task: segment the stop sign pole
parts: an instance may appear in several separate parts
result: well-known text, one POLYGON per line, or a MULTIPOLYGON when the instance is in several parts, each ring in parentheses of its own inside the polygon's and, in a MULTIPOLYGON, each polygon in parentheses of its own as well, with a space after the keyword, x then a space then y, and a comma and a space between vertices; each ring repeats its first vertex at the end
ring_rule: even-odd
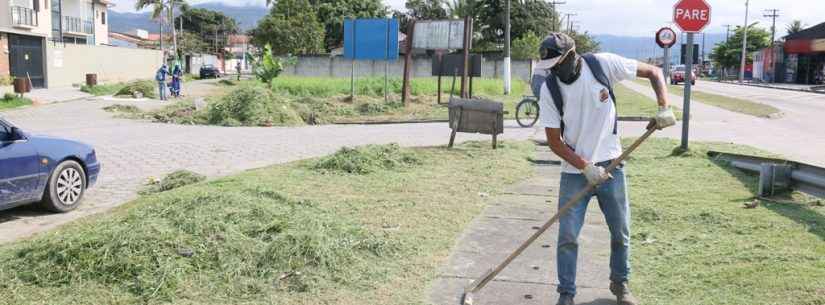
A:
POLYGON ((703 0, 681 0, 674 5, 673 17, 675 22, 683 31, 687 33, 686 52, 684 101, 683 108, 682 132, 681 147, 682 150, 688 150, 689 137, 690 105, 693 75, 694 39, 694 34, 700 32, 710 23, 711 15, 711 7, 703 0))

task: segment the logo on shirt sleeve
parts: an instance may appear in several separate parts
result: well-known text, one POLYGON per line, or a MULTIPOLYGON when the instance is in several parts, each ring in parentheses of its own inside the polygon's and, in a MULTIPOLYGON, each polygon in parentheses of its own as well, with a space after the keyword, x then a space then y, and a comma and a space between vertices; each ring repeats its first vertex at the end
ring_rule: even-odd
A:
POLYGON ((600 101, 603 103, 607 102, 609 98, 609 91, 606 89, 602 89, 600 92, 600 101))

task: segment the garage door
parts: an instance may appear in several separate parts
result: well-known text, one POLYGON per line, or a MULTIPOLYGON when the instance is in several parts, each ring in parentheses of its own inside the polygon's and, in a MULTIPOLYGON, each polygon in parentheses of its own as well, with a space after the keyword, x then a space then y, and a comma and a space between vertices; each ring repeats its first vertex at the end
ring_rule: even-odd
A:
POLYGON ((18 78, 31 78, 33 87, 42 88, 45 84, 43 61, 43 38, 39 37, 9 34, 9 54, 11 75, 18 78))

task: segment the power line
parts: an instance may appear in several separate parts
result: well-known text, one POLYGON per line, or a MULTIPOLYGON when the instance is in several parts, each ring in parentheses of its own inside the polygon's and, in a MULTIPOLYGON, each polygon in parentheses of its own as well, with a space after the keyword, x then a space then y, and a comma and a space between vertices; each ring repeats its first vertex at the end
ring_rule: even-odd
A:
POLYGON ((772 18, 771 37, 771 43, 772 45, 775 41, 776 25, 776 20, 780 15, 777 13, 781 10, 777 9, 766 9, 765 12, 764 17, 768 18, 772 18))

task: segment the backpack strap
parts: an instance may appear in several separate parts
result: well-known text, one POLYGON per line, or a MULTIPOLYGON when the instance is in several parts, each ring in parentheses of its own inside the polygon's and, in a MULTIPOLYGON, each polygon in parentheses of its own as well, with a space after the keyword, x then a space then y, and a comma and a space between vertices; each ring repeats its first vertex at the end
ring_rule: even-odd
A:
POLYGON ((600 62, 593 53, 582 54, 582 57, 587 64, 597 81, 608 89, 609 94, 614 103, 615 113, 613 134, 616 135, 618 128, 618 110, 616 102, 616 98, 613 89, 613 87, 602 66, 600 62))
POLYGON ((547 77, 545 82, 553 100, 555 106, 560 117, 560 127, 562 136, 563 138, 565 128, 564 117, 564 110, 563 106, 564 104, 562 92, 556 76, 552 73, 549 73, 547 77))

